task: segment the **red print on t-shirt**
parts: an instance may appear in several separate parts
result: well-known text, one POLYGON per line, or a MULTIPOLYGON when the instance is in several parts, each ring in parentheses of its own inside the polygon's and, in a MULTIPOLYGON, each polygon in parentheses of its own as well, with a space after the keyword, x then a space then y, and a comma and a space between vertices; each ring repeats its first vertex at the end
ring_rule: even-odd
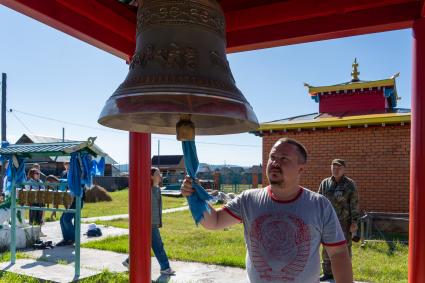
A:
POLYGON ((260 278, 267 281, 276 280, 294 281, 298 274, 304 270, 310 251, 310 232, 303 220, 294 215, 282 212, 283 213, 268 214, 258 217, 253 223, 250 235, 251 241, 251 262, 259 274, 260 278))

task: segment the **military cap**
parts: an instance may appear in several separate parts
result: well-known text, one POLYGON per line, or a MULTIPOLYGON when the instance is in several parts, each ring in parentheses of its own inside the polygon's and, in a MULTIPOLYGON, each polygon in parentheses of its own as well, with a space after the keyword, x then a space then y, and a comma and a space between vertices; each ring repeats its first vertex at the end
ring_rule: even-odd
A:
POLYGON ((334 159, 332 162, 332 164, 338 164, 338 165, 346 167, 346 165, 345 160, 341 159, 334 159))

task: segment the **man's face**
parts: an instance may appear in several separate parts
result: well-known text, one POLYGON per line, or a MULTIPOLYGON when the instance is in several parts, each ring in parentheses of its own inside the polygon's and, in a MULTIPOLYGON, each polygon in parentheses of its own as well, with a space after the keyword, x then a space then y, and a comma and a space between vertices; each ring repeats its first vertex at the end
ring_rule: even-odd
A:
POLYGON ((277 185, 281 186, 286 185, 291 185, 297 182, 300 175, 304 169, 305 165, 299 163, 300 154, 299 153, 296 146, 288 143, 277 142, 271 150, 268 161, 267 166, 267 176, 271 185, 277 185))
POLYGON ((331 168, 332 176, 338 179, 342 177, 344 175, 345 171, 345 167, 339 164, 335 163, 331 165, 331 168))

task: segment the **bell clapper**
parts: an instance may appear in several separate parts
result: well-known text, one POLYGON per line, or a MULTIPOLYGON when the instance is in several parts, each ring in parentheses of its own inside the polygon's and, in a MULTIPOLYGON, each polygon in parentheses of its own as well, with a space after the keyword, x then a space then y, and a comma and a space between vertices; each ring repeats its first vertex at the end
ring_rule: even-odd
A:
POLYGON ((177 141, 191 141, 195 139, 195 126, 193 122, 191 120, 191 115, 189 114, 184 114, 180 116, 180 120, 176 124, 177 141))

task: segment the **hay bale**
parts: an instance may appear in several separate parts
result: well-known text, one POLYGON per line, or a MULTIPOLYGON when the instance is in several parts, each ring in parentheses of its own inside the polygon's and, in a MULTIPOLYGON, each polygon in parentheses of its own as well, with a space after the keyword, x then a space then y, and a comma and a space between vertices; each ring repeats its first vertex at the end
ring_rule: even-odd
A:
POLYGON ((85 198, 85 202, 89 203, 102 202, 108 202, 113 200, 105 188, 102 187, 97 185, 95 185, 90 188, 90 189, 86 191, 85 198))

